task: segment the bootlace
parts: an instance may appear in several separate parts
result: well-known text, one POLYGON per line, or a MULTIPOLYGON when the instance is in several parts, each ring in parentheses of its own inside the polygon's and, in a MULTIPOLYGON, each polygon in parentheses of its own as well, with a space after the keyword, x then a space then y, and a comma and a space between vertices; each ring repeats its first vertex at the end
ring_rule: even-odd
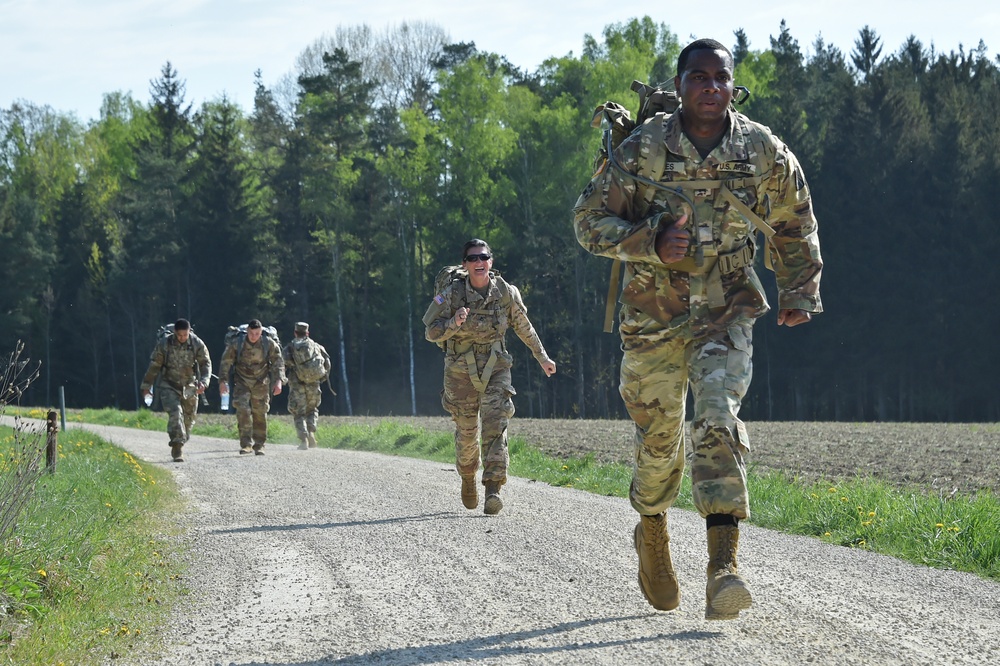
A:
POLYGON ((657 577, 673 577, 672 565, 668 554, 669 542, 669 538, 667 533, 665 516, 660 515, 658 516, 653 516, 653 525, 651 530, 644 530, 647 539, 656 561, 656 573, 657 577))
POLYGON ((710 564, 715 566, 716 570, 729 570, 735 573, 736 569, 737 541, 733 538, 734 534, 735 528, 728 529, 722 528, 712 528, 719 530, 715 544, 716 547, 710 555, 710 564))

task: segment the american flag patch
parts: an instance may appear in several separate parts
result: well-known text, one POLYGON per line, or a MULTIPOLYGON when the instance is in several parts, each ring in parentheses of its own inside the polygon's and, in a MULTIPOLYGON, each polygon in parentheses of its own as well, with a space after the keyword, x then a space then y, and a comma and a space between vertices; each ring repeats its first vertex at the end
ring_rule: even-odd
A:
POLYGON ((434 297, 434 301, 438 304, 443 304, 444 300, 443 296, 439 294, 434 297))

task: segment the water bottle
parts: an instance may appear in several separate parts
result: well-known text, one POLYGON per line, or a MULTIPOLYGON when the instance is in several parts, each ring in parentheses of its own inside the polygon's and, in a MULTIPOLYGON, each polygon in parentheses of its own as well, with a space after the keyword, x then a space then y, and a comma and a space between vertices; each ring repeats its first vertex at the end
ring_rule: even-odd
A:
POLYGON ((153 401, 152 388, 149 393, 145 395, 144 400, 145 404, 147 407, 151 407, 153 401))
POLYGON ((220 410, 223 412, 228 412, 230 403, 230 395, 227 391, 227 393, 221 395, 220 410))

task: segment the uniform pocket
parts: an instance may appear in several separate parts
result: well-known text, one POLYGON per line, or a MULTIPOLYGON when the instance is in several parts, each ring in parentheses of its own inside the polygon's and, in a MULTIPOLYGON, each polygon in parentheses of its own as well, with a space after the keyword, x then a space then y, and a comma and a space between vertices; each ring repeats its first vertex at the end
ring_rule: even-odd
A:
POLYGON ((752 322, 738 322, 730 325, 727 329, 730 349, 727 356, 725 385, 728 390, 732 391, 741 397, 745 395, 749 387, 752 377, 752 322))

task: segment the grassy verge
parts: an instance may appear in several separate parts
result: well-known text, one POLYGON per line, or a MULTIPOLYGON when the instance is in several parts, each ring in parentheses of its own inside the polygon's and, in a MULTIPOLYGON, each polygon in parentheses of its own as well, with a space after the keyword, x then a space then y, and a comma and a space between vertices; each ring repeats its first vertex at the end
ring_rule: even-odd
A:
MULTIPOLYGON (((178 587, 170 582, 179 575, 168 538, 171 513, 180 506, 170 472, 140 462, 122 450, 78 429, 60 434, 56 474, 42 474, 11 538, 0 549, 0 663, 31 665, 96 664, 145 648, 150 628, 160 621, 178 587)), ((0 474, 17 473, 23 448, 15 443, 12 429, 0 427, 0 474)))

